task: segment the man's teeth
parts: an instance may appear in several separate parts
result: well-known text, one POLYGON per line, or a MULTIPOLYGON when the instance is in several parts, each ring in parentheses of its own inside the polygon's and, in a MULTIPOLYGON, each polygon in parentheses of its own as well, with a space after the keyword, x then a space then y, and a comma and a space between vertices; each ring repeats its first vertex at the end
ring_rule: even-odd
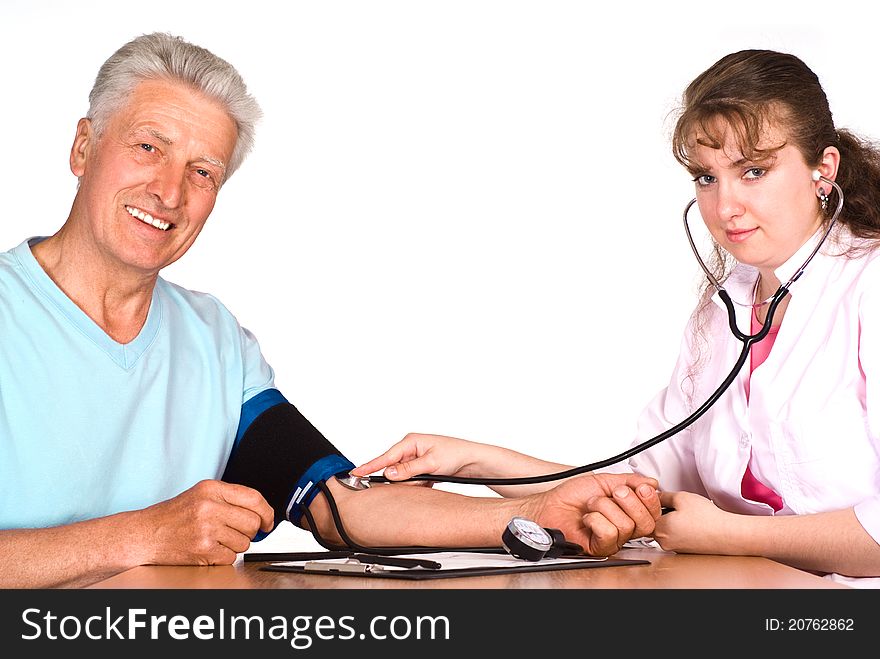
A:
POLYGON ((163 231, 167 231, 172 225, 171 223, 161 221, 152 217, 151 215, 137 208, 129 206, 125 206, 126 211, 132 216, 140 220, 145 223, 163 231))

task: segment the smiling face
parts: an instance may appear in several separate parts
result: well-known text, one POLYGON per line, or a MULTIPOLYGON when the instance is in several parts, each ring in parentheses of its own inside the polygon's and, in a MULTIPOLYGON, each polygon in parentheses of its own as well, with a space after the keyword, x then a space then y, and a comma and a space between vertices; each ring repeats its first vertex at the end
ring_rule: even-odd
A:
POLYGON ((772 125, 766 128, 757 147, 764 153, 759 160, 744 157, 730 131, 723 131, 722 148, 714 148, 701 143, 699 134, 687 150, 695 183, 697 202, 703 219, 716 242, 740 262, 755 266, 768 275, 785 262, 816 232, 822 222, 816 194, 817 185, 812 179, 813 168, 808 165, 800 151, 794 145, 786 143, 786 135, 772 125))
POLYGON ((103 133, 97 137, 89 120, 80 120, 70 157, 71 170, 81 180, 70 219, 75 224, 77 235, 96 251, 106 266, 151 275, 180 258, 194 242, 211 212, 237 137, 236 125, 222 105, 181 84, 163 80, 148 80, 137 85, 127 103, 110 118, 103 133))

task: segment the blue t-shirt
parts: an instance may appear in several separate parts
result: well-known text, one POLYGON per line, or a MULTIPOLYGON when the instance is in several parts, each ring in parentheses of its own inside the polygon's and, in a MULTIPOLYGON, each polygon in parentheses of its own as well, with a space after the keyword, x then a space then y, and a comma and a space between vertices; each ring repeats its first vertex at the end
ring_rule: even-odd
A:
POLYGON ((0 529, 52 526, 144 507, 175 496, 200 480, 221 477, 236 437, 243 404, 260 393, 274 387, 274 375, 253 337, 214 296, 185 289, 158 278, 147 318, 138 336, 128 344, 116 343, 54 284, 33 256, 29 247, 40 239, 32 239, 0 255, 0 529))

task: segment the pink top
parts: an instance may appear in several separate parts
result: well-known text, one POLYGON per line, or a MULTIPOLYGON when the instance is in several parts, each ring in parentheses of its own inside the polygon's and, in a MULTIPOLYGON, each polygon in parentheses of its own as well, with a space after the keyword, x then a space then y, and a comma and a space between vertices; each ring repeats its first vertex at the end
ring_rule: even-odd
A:
MULTIPOLYGON (((744 498, 765 503, 771 506, 777 512, 783 508, 783 501, 778 494, 756 479, 747 464, 742 482, 741 491, 744 498)), ((750 374, 765 361, 770 353, 779 330, 779 326, 771 328, 766 337, 752 346, 750 353, 750 374)), ((757 313, 753 312, 751 323, 751 334, 757 333, 763 325, 757 320, 757 313)), ((749 379, 745 384, 747 400, 749 395, 749 379)))

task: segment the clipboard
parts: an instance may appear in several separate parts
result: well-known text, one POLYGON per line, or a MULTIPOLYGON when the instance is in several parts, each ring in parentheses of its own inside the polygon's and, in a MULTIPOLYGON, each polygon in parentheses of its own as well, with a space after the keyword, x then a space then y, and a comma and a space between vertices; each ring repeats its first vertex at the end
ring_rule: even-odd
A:
POLYGON ((300 556, 300 560, 284 560, 260 567, 259 570, 315 575, 364 577, 384 579, 427 580, 575 569, 645 565, 651 563, 646 559, 601 558, 569 556, 532 562, 514 558, 503 552, 467 552, 467 558, 475 565, 468 567, 459 567, 461 560, 450 561, 450 552, 440 552, 430 557, 442 566, 434 570, 421 567, 398 568, 355 561, 338 554, 342 552, 327 552, 323 557, 317 552, 300 556), (487 561, 490 565, 479 565, 487 561), (443 567, 444 562, 451 567, 443 567))

